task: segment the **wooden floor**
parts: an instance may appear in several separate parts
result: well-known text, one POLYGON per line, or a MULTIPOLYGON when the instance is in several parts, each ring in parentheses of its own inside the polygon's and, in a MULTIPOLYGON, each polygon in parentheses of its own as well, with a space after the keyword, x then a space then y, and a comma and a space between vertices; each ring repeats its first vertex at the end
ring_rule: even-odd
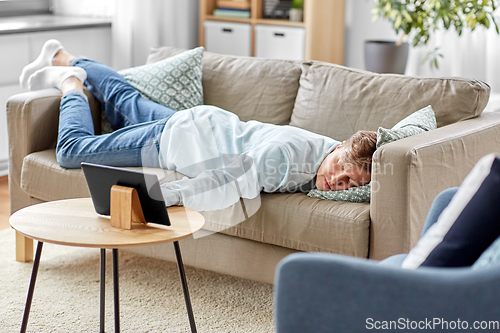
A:
POLYGON ((0 177, 0 229, 10 228, 9 222, 10 210, 9 190, 8 185, 8 176, 0 177))

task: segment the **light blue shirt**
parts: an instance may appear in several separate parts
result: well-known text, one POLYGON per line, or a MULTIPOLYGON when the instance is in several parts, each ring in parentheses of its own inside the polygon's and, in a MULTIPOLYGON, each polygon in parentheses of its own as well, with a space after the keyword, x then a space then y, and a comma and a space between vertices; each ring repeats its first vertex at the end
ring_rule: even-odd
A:
POLYGON ((312 181, 322 161, 330 151, 340 144, 339 141, 292 126, 273 125, 254 121, 243 122, 234 114, 213 106, 199 106, 194 108, 178 112, 171 117, 167 122, 161 136, 159 154, 160 166, 165 169, 176 171, 186 175, 183 179, 161 185, 162 193, 167 206, 180 205, 199 211, 224 209, 234 204, 241 198, 252 199, 258 197, 260 192, 293 191, 297 188, 312 181))

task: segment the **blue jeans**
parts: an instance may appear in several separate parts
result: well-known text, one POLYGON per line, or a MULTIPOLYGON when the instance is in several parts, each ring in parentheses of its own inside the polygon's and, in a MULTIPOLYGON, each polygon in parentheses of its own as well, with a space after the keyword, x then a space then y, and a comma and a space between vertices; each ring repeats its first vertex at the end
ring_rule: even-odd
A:
POLYGON ((85 96, 78 91, 70 91, 61 99, 58 138, 56 150, 57 161, 64 168, 80 168, 81 162, 87 162, 122 167, 159 167, 158 153, 160 137, 166 122, 176 111, 143 98, 122 76, 112 69, 102 64, 89 60, 76 58, 71 65, 80 67, 86 70, 87 78, 84 84, 100 102, 108 120, 115 131, 109 134, 95 135, 90 108, 85 96))

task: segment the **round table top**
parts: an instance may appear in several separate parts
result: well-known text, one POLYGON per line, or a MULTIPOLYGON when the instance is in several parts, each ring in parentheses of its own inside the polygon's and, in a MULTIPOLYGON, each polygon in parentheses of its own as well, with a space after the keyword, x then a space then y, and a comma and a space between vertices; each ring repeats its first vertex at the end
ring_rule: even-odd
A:
POLYGON ((53 201, 34 205, 22 209, 14 213, 9 220, 12 227, 24 236, 44 242, 65 245, 84 247, 107 248, 123 248, 137 246, 150 245, 176 241, 188 237, 201 228, 205 221, 201 214, 191 209, 180 206, 167 207, 171 226, 167 226, 156 224, 147 224, 133 223, 131 230, 124 230, 110 226, 110 218, 98 215, 95 211, 90 198, 53 201))

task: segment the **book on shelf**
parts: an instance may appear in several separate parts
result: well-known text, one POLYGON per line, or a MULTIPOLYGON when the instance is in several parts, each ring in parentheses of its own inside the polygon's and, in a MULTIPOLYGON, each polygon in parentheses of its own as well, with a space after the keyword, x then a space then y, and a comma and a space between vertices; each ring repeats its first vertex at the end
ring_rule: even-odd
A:
POLYGON ((219 7, 216 9, 222 10, 238 12, 250 12, 250 10, 244 9, 237 9, 226 7, 219 7))
POLYGON ((250 1, 242 0, 244 1, 230 0, 217 0, 217 5, 220 9, 224 9, 226 8, 231 9, 250 10, 251 6, 251 5, 250 1))
POLYGON ((221 17, 244 18, 250 18, 250 10, 240 10, 220 9, 215 9, 212 16, 221 17))

